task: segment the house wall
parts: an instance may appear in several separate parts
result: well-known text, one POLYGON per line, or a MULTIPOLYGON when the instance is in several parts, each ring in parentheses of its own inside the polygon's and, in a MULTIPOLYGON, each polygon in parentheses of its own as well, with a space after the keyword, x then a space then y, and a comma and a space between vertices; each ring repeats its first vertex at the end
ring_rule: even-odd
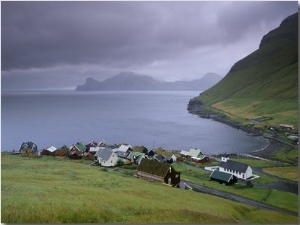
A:
POLYGON ((252 176, 252 169, 249 165, 245 173, 246 177, 246 179, 252 176))
POLYGON ((170 168, 164 179, 164 182, 168 184, 176 185, 176 184, 180 183, 180 173, 175 171, 172 166, 171 168, 170 166, 170 168))
POLYGON ((71 155, 68 157, 71 159, 80 159, 83 157, 77 153, 75 153, 71 155))
POLYGON ((177 161, 177 158, 174 154, 170 157, 172 158, 174 162, 177 161))
POLYGON ((152 174, 146 173, 142 171, 137 171, 136 174, 136 176, 143 179, 152 180, 160 182, 164 182, 164 178, 162 177, 156 176, 152 174))
POLYGON ((215 181, 221 183, 226 183, 224 184, 228 185, 232 184, 237 183, 237 177, 236 176, 232 176, 232 177, 228 182, 214 178, 209 178, 213 181, 215 181))
POLYGON ((219 167, 219 171, 220 171, 232 174, 236 176, 237 178, 242 179, 246 179, 252 176, 252 169, 249 165, 245 173, 241 173, 237 171, 229 170, 222 167, 219 167))
POLYGON ((226 172, 228 171, 224 171, 226 170, 222 167, 219 167, 219 171, 226 172))
POLYGON ((193 158, 190 160, 194 162, 201 163, 208 162, 209 161, 209 157, 205 156, 205 157, 201 159, 193 158))
POLYGON ((54 152, 51 152, 47 150, 43 150, 41 153, 41 155, 54 156, 54 152))
POLYGON ((156 181, 161 182, 168 184, 175 185, 179 183, 180 183, 180 173, 175 171, 171 166, 170 168, 165 176, 166 177, 162 177, 151 174, 142 171, 138 171, 134 174, 138 177, 144 179, 156 181))
POLYGON ((98 161, 101 166, 105 167, 109 167, 114 166, 116 165, 118 160, 119 160, 119 156, 118 158, 117 154, 113 153, 109 159, 107 160, 106 161, 101 158, 98 157, 98 161))

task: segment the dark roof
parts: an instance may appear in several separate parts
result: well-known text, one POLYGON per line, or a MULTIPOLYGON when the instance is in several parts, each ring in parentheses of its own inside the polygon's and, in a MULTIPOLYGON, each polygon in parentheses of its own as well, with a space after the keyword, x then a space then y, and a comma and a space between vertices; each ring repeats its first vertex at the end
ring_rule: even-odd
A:
POLYGON ((154 157, 157 161, 162 162, 163 162, 163 163, 167 161, 166 157, 162 155, 155 155, 154 157))
POLYGON ((235 171, 242 172, 246 172, 246 171, 249 166, 251 167, 250 165, 243 163, 230 160, 225 161, 227 162, 221 162, 219 166, 223 168, 235 171))
POLYGON ((233 175, 228 173, 223 172, 216 170, 215 170, 211 173, 210 178, 212 178, 223 181, 228 182, 229 182, 233 175))
POLYGON ((114 152, 108 149, 104 149, 100 154, 100 156, 103 160, 107 161, 111 156, 113 153, 114 152))
POLYGON ((133 149, 133 151, 143 153, 147 153, 148 151, 146 147, 142 146, 135 146, 133 149))
POLYGON ((81 154, 81 152, 80 151, 76 149, 77 150, 73 150, 69 152, 70 157, 72 155, 76 155, 80 156, 81 154))
POLYGON ((98 157, 102 158, 102 160, 106 161, 110 158, 113 153, 113 151, 109 149, 101 149, 94 155, 97 157, 98 157))
POLYGON ((123 158, 127 158, 129 154, 129 152, 117 152, 118 156, 119 157, 123 158))
POLYGON ((37 146, 34 142, 30 141, 26 142, 22 142, 22 143, 19 150, 21 152, 23 150, 27 150, 31 149, 32 150, 32 154, 33 153, 37 152, 37 146))
POLYGON ((150 154, 150 152, 153 156, 155 153, 153 149, 149 149, 151 150, 147 150, 146 154, 150 154))
POLYGON ((136 170, 162 177, 165 177, 168 171, 171 166, 168 164, 162 163, 154 160, 150 160, 145 158, 143 158, 138 166, 136 170))

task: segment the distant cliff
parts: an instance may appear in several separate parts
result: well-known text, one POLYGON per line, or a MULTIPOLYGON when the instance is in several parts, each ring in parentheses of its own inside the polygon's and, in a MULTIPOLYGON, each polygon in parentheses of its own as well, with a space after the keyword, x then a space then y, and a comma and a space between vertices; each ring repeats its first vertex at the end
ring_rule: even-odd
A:
POLYGON ((234 64, 227 75, 218 83, 198 96, 190 100, 188 107, 189 112, 206 117, 211 113, 213 114, 218 113, 230 118, 241 123, 249 123, 249 119, 254 117, 265 116, 274 119, 264 122, 271 124, 288 123, 298 126, 298 12, 284 19, 279 27, 271 31, 264 35, 257 50, 234 64))
POLYGON ((141 75, 136 74, 131 72, 124 72, 112 77, 107 79, 101 82, 96 80, 92 78, 87 78, 85 84, 77 86, 76 91, 194 91, 192 90, 200 91, 204 91, 214 85, 222 79, 220 75, 213 73, 209 73, 205 75, 201 78, 196 80, 190 81, 180 81, 172 82, 160 81, 153 78, 149 76, 141 75))

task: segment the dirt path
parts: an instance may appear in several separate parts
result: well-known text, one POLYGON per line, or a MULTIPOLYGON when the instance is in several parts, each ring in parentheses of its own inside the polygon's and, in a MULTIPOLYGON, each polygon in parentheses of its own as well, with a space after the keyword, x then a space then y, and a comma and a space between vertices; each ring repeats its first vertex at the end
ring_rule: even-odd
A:
POLYGON ((298 216, 298 213, 293 212, 282 209, 265 204, 258 202, 245 198, 228 193, 216 190, 199 185, 186 181, 183 180, 181 181, 187 184, 191 187, 192 187, 194 191, 204 193, 213 195, 227 199, 239 202, 250 205, 256 207, 264 209, 271 210, 283 213, 289 214, 294 216, 298 216))

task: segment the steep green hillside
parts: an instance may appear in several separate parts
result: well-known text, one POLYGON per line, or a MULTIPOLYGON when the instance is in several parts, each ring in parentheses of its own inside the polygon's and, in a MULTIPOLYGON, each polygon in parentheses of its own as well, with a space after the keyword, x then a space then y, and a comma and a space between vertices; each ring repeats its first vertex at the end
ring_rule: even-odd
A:
POLYGON ((298 122, 298 13, 285 19, 278 28, 273 30, 263 37, 259 49, 236 63, 225 77, 217 84, 190 101, 188 108, 191 113, 199 114, 199 109, 209 111, 221 112, 225 115, 238 122, 244 124, 249 123, 250 118, 261 116, 274 118, 265 122, 267 124, 272 124, 287 123, 297 126, 298 122))

